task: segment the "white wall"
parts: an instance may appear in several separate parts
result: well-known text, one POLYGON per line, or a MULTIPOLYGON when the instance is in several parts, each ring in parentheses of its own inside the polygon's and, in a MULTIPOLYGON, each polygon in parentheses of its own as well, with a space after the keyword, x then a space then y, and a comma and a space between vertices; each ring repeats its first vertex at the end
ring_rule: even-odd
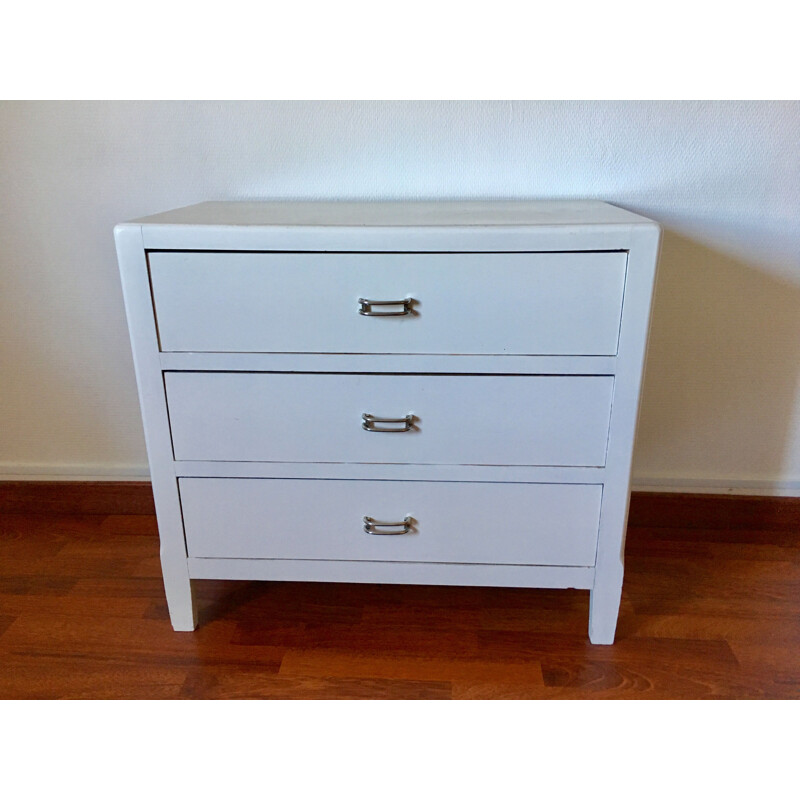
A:
POLYGON ((637 483, 769 487, 781 481, 799 489, 800 454, 800 103, 459 102, 455 103, 46 103, 0 103, 0 473, 20 475, 144 475, 146 460, 112 237, 115 222, 208 199, 292 198, 585 197, 605 199, 654 218, 666 226, 635 467, 637 483))

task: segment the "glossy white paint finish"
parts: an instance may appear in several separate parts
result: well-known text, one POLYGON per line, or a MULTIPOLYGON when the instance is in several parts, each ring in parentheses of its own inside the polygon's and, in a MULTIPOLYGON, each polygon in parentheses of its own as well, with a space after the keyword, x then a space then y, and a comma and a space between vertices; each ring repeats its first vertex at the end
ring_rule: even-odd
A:
POLYGON ((182 630, 193 626, 190 578, 345 580, 591 588, 590 640, 612 643, 619 605, 631 460, 658 244, 658 225, 597 202, 376 204, 207 204, 117 227, 117 239, 159 517, 165 580, 173 625, 182 630), (357 401, 387 403, 405 392, 416 404, 435 399, 413 435, 366 433, 359 426, 361 412, 393 416, 396 410, 363 408, 357 401), (379 289, 413 296, 424 287, 415 318, 359 318, 357 300, 379 289), (360 519, 383 514, 410 514, 417 522, 405 536, 371 536, 362 532, 360 519), (216 352, 159 352, 147 264, 148 249, 209 252, 150 253, 162 347, 216 352), (355 414, 355 434, 388 441, 361 449, 339 434, 355 414), (339 423, 332 433, 318 417, 332 408, 339 423), (418 442, 430 464, 392 460, 412 458, 418 442), (463 442, 456 436, 466 418, 476 421, 463 442), (518 426, 491 421, 510 412, 520 421, 518 426), (605 462, 593 455, 605 438, 605 462), (287 372, 278 387, 273 371, 287 372), (179 459, 172 453, 171 422, 179 459), (280 460, 267 460, 273 446, 280 460))
POLYGON ((598 485, 580 485, 398 481, 221 479, 183 478, 179 481, 189 557, 198 558, 258 558, 543 565, 588 567, 594 565, 602 488, 598 485), (408 516, 410 531, 404 534, 371 534, 364 532, 364 516, 383 522, 401 523, 408 516))
POLYGON ((390 375, 182 372, 166 372, 165 376, 175 460, 311 462, 344 462, 568 466, 602 466, 605 462, 614 378, 607 376, 496 376, 390 375), (408 431, 405 424, 379 424, 389 431, 364 431, 362 414, 383 418, 413 418, 408 431))
POLYGON ((166 352, 256 352, 583 355, 611 355, 616 354, 627 253, 231 253, 151 252, 149 262, 161 349, 166 352), (359 298, 385 302, 413 298, 412 313, 405 316, 371 317, 360 314, 359 298))

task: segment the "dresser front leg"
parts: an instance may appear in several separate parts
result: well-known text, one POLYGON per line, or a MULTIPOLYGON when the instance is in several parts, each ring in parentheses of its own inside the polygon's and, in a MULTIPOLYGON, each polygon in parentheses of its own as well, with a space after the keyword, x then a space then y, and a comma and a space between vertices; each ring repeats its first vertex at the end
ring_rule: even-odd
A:
POLYGON ((617 576, 597 576, 593 588, 590 593, 589 636, 591 643, 597 645, 612 645, 614 641, 621 599, 622 581, 622 573, 617 576))
POLYGON ((197 614, 192 583, 189 577, 185 558, 177 562, 162 551, 161 558, 165 591, 171 623, 175 631, 193 631, 197 625, 197 614))

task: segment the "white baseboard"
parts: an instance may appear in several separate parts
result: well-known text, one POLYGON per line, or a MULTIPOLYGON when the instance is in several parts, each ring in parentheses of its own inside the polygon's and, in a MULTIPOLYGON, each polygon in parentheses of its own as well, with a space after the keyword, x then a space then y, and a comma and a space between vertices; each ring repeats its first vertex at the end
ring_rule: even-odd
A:
POLYGON ((710 479, 635 477, 632 481, 632 490, 637 491, 686 493, 721 494, 761 496, 800 496, 800 481, 749 480, 727 479, 716 480, 710 479))
MULTIPOLYGON (((766 480, 711 479, 635 476, 631 484, 634 491, 729 494, 764 496, 800 496, 800 480, 780 481, 766 480)), ((149 481, 149 468, 145 465, 45 465, 0 463, 0 480, 43 481, 149 481)))
POLYGON ((150 481, 149 467, 140 465, 100 465, 96 464, 82 465, 69 464, 65 465, 48 464, 44 465, 34 464, 4 463, 0 462, 0 481, 150 481))

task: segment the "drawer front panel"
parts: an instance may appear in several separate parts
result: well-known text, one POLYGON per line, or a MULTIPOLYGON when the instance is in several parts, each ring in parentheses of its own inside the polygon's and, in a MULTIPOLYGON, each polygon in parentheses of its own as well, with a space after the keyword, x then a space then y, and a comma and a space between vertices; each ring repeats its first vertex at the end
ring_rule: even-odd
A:
POLYGON ((602 489, 597 485, 471 483, 383 481, 183 478, 179 482, 189 557, 402 561, 585 566, 594 566, 602 489), (409 532, 395 535, 366 533, 364 517, 374 520, 373 530, 409 532), (376 523, 394 523, 394 527, 381 527, 376 523))
POLYGON ((517 465, 544 466, 603 466, 605 458, 614 379, 610 376, 473 376, 167 372, 165 378, 175 458, 181 460, 517 465), (364 413, 379 419, 364 421, 364 413))
POLYGON ((172 352, 283 352, 578 355, 615 355, 617 347, 627 259, 627 253, 486 253, 482 254, 256 253, 151 252, 148 257, 161 350, 172 352), (410 306, 362 304, 358 301, 400 301, 412 298, 410 306), (407 314, 376 316, 408 310, 407 314))

